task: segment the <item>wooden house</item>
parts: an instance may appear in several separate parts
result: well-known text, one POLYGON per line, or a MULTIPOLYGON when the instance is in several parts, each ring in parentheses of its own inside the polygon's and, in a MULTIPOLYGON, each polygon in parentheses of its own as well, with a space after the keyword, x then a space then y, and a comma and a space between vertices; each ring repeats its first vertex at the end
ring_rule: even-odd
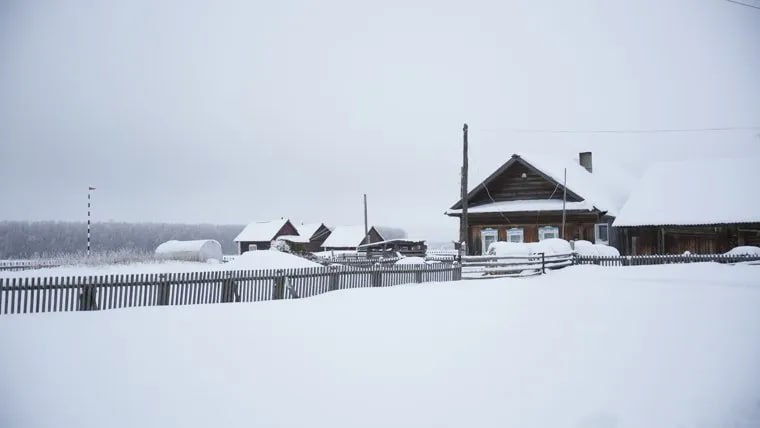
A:
POLYGON ((681 254, 687 251, 696 254, 711 254, 722 253, 737 246, 749 245, 760 246, 760 196, 756 186, 760 179, 760 159, 745 158, 741 159, 708 159, 658 163, 648 169, 635 187, 612 225, 622 233, 621 253, 629 255, 670 254, 681 254))
MULTIPOLYGON (((617 234, 613 233, 610 226, 627 193, 625 186, 627 179, 605 177, 613 174, 599 174, 593 170, 591 152, 584 152, 579 155, 579 159, 558 159, 537 155, 521 155, 515 154, 483 180, 469 190, 467 195, 468 209, 467 253, 476 255, 485 253, 491 243, 498 241, 523 242, 535 242, 548 238, 581 239, 616 246, 619 242, 617 234), (561 236, 564 191, 566 192, 564 235, 561 236), (566 175, 566 187, 562 186, 566 175)), ((462 219, 462 200, 458 200, 445 214, 462 219)), ((606 168, 607 172, 613 172, 614 168, 606 168)))
POLYGON ((240 254, 250 250, 262 250, 269 249, 272 241, 281 236, 299 236, 299 232, 291 222, 287 219, 280 219, 271 221, 253 222, 247 225, 237 236, 234 240, 238 247, 240 254))
POLYGON ((320 249, 325 240, 329 237, 332 230, 323 223, 310 223, 306 224, 302 223, 296 227, 300 235, 308 239, 308 243, 305 248, 307 251, 314 252, 320 251, 320 249))

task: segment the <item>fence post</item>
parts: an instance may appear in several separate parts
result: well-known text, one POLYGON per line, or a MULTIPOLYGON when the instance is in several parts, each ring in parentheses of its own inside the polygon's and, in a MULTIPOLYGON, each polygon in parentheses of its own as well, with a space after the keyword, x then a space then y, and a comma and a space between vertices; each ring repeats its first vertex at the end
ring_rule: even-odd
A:
POLYGON ((221 300, 226 303, 231 302, 240 302, 241 300, 240 294, 238 292, 237 282, 233 278, 233 273, 228 271, 227 277, 222 284, 222 293, 221 300))
POLYGON ((542 269, 542 274, 545 274, 545 253, 543 252, 541 252, 542 269))
POLYGON ((97 310, 96 291, 92 283, 92 277, 86 277, 85 282, 79 295, 79 311, 86 311, 97 310))
POLYGON ((422 283, 423 275, 423 269, 425 265, 421 265, 421 267, 417 267, 415 273, 415 280, 417 284, 422 283))
POLYGON ((157 305, 169 305, 170 285, 167 279, 168 278, 168 274, 160 274, 159 277, 158 292, 157 301, 157 305))
POLYGON ((329 269, 330 269, 329 280, 328 291, 334 291, 338 289, 339 283, 338 267, 336 266, 330 266, 329 269))
POLYGON ((381 267, 380 263, 375 263, 371 276, 372 280, 372 287, 381 287, 382 285, 382 274, 381 267))
POLYGON ((278 270, 276 276, 274 280, 274 286, 272 300, 280 300, 284 298, 285 278, 283 270, 278 270))

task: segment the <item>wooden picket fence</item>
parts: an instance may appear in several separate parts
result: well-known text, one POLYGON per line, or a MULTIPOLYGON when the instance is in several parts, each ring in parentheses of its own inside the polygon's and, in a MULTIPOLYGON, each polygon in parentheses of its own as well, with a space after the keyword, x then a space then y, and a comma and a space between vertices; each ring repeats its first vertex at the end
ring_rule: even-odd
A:
POLYGON ((760 262, 760 255, 735 255, 715 254, 711 255, 697 254, 691 255, 651 255, 629 256, 584 256, 576 255, 574 259, 574 264, 591 264, 605 266, 629 266, 654 265, 684 263, 710 262, 725 263, 760 262))
POLYGON ((0 278, 0 314, 99 310, 143 306, 183 305, 232 302, 248 302, 308 297, 336 290, 366 287, 384 287, 410 283, 439 282, 461 280, 461 267, 457 264, 428 264, 424 265, 377 265, 367 268, 340 266, 278 270, 238 271, 214 271, 187 273, 83 276, 27 278, 0 278))

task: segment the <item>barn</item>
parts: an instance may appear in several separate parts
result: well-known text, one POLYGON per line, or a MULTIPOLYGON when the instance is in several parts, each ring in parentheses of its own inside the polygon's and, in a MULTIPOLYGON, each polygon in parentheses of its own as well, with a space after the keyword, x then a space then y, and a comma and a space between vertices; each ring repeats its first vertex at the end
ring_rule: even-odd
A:
POLYGON ((760 180, 760 159, 744 158, 740 159, 706 159, 663 162, 652 165, 644 174, 633 190, 612 226, 622 231, 623 240, 620 253, 631 255, 696 253, 705 254, 723 253, 734 247, 747 245, 760 246, 760 199, 756 185, 760 180))
POLYGON ((269 249, 272 241, 281 236, 285 235, 296 236, 300 235, 298 231, 292 223, 287 219, 278 219, 280 220, 261 221, 249 223, 233 240, 238 245, 239 255, 250 250, 258 250, 269 249))

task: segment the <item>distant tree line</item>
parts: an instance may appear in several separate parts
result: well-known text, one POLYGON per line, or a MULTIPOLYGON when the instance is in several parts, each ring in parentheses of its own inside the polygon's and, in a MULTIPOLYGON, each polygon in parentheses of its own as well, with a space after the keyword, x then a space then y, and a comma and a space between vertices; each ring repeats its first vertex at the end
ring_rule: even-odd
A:
MULTIPOLYGON (((237 250, 233 242, 234 237, 243 229, 242 225, 185 224, 105 222, 92 224, 91 247, 94 252, 103 252, 125 250, 134 250, 142 252, 153 252, 158 245, 169 240, 215 239, 220 242, 225 254, 236 254, 237 250)), ((36 222, 16 221, 0 221, 0 259, 53 256, 80 252, 86 250, 87 232, 87 225, 83 222, 40 221, 36 222)))

